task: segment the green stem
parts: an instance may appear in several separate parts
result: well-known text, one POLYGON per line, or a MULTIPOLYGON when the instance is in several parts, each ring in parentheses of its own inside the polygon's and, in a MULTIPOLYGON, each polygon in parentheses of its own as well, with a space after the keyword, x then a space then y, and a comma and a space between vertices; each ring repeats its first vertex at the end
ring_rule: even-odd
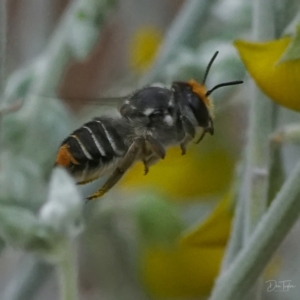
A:
MULTIPOLYGON (((248 244, 248 240, 270 203, 270 198, 275 196, 283 182, 283 176, 279 147, 270 147, 269 138, 275 127, 277 122, 278 107, 276 106, 259 91, 253 85, 252 90, 252 102, 249 120, 249 137, 246 149, 244 177, 243 182, 238 189, 240 194, 235 216, 232 233, 222 266, 222 271, 221 276, 225 273, 235 259, 242 247, 241 243, 241 230, 244 230, 244 244, 248 244)), ((270 0, 266 1, 256 0, 253 7, 253 16, 254 14, 253 26, 254 38, 260 40, 269 39, 275 36, 274 11, 273 7, 274 3, 270 0)), ((254 286, 251 292, 252 299, 258 299, 261 285, 254 286)))
POLYGON ((245 169, 244 158, 236 169, 232 189, 233 192, 232 197, 232 202, 235 207, 235 215, 234 219, 232 223, 230 240, 227 245, 226 251, 223 259, 221 268, 221 272, 224 272, 235 258, 237 254, 243 246, 243 240, 244 212, 245 212, 244 208, 245 202, 242 198, 243 196, 242 175, 245 169))
MULTIPOLYGON (((249 127, 248 142, 246 148, 246 160, 245 187, 244 192, 246 195, 244 236, 245 242, 266 210, 268 201, 269 175, 269 169, 270 165, 269 156, 269 137, 274 129, 274 116, 275 105, 254 86, 252 88, 252 98, 249 122, 249 127)), ((253 28, 254 38, 257 40, 272 39, 275 35, 274 10, 274 0, 255 0, 253 3, 253 28)))
MULTIPOLYGON (((39 73, 34 84, 33 94, 47 96, 55 91, 59 83, 67 65, 74 52, 75 54, 75 49, 72 49, 72 44, 69 40, 74 26, 78 23, 80 24, 82 21, 79 16, 80 14, 84 14, 84 20, 96 25, 100 28, 102 28, 104 21, 108 16, 112 6, 116 2, 113 0, 90 0, 88 1, 78 0, 71 3, 49 43, 47 49, 42 56, 43 67, 37 68, 39 73), (101 18, 101 22, 96 22, 95 17, 101 18), (92 11, 93 14, 84 13, 92 11)), ((82 37, 82 43, 87 43, 89 47, 89 50, 91 50, 99 35, 93 35, 93 40, 91 41, 82 37)), ((88 55, 90 51, 85 51, 86 55, 88 55)), ((91 31, 95 30, 95 28, 91 27, 91 31)), ((83 60, 85 57, 81 57, 83 60)))
MULTIPOLYGON (((48 45, 44 53, 38 58, 37 58, 35 63, 20 72, 10 80, 5 93, 10 97, 17 97, 24 96, 28 90, 28 83, 30 83, 32 87, 31 94, 45 96, 52 95, 58 86, 65 69, 71 58, 72 54, 72 44, 69 43, 71 32, 77 23, 83 22, 82 21, 79 16, 86 11, 93 11, 93 15, 84 15, 85 21, 95 24, 99 27, 99 33, 102 28, 106 19, 111 11, 112 7, 116 1, 114 0, 74 0, 67 9, 48 45), (98 22, 94 19, 98 16, 103 22, 98 22)), ((96 28, 90 28, 93 40, 88 40, 83 37, 81 43, 86 43, 89 50, 91 50, 99 35, 93 35, 92 34, 96 28)), ((86 55, 88 55, 89 51, 85 51, 86 55)), ((40 101, 38 98, 37 103, 40 101)))
POLYGON ((244 201, 239 201, 236 205, 235 212, 235 217, 233 221, 231 233, 231 237, 228 243, 226 250, 226 252, 223 259, 221 269, 221 273, 225 272, 232 262, 236 257, 237 253, 241 250, 243 243, 243 237, 244 215, 244 201))
POLYGON ((157 58, 153 66, 149 72, 142 80, 142 84, 147 84, 155 80, 160 80, 159 76, 174 53, 178 48, 183 45, 187 45, 191 40, 195 38, 195 32, 200 30, 198 29, 202 27, 201 25, 205 22, 205 19, 208 15, 208 10, 212 5, 214 1, 208 0, 189 0, 184 3, 182 8, 166 35, 165 39, 157 58))
POLYGON ((76 262, 76 258, 74 248, 71 242, 69 241, 66 243, 64 251, 65 251, 61 261, 59 261, 57 266, 59 274, 59 278, 61 290, 61 300, 78 300, 79 296, 77 280, 77 275, 78 273, 76 267, 77 263, 76 262))
POLYGON ((31 257, 26 257, 22 262, 21 266, 17 270, 13 278, 4 291, 1 295, 1 299, 6 300, 16 300, 33 299, 38 290, 37 287, 40 288, 43 284, 50 276, 53 270, 52 266, 41 261, 35 259, 31 257))
POLYGON ((0 241, 0 256, 5 247, 5 244, 3 240, 1 238, 0 241))
POLYGON ((269 142, 269 138, 274 128, 272 115, 273 110, 275 109, 274 104, 257 90, 253 90, 253 96, 254 96, 250 115, 249 134, 249 140, 246 147, 247 151, 245 180, 243 193, 246 195, 245 212, 245 231, 244 233, 245 243, 248 238, 263 214, 266 211, 268 202, 269 176, 270 161, 269 142))
POLYGON ((299 161, 279 192, 260 222, 255 229, 247 243, 247 247, 244 247, 236 258, 226 271, 221 274, 217 281, 210 300, 224 300, 241 299, 246 294, 256 281, 258 277, 266 266, 277 249, 299 217, 300 211, 300 186, 299 182, 300 174, 300 161, 299 161))
POLYGON ((5 74, 6 54, 6 0, 0 0, 0 94, 2 98, 5 84, 5 74))
MULTIPOLYGON (((6 40, 7 42, 6 35, 7 33, 6 28, 7 24, 6 9, 6 0, 0 0, 0 101, 1 107, 5 101, 4 98, 5 78, 6 73, 5 75, 6 67, 5 69, 6 61, 6 40)), ((0 136, 0 147, 2 148, 3 144, 2 131, 1 129, 0 136)))

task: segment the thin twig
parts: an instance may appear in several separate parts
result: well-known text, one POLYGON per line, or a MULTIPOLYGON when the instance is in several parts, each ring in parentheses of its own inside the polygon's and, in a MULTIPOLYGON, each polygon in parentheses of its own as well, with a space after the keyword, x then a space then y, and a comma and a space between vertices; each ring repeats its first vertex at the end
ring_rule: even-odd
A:
POLYGON ((79 299, 77 279, 78 272, 76 267, 77 265, 75 253, 74 248, 70 241, 66 243, 64 250, 65 252, 60 262, 58 262, 58 269, 60 281, 61 291, 61 300, 75 300, 79 299))
POLYGON ((53 271, 53 266, 49 264, 39 261, 32 257, 25 257, 19 270, 11 281, 6 288, 3 294, 1 292, 1 300, 16 300, 33 299, 32 295, 36 292, 37 286, 40 287, 53 271))
POLYGON ((300 212, 300 187, 299 183, 300 173, 300 160, 284 184, 281 190, 277 195, 270 207, 254 230, 247 244, 226 271, 218 279, 210 300, 224 300, 241 299, 253 285, 274 254, 278 247, 284 239, 289 231, 298 219, 300 212))
MULTIPOLYGON (((0 0, 0 97, 4 96, 3 95, 4 88, 5 84, 5 74, 6 54, 6 21, 7 23, 6 16, 6 0, 0 0)), ((1 100, 0 98, 0 102, 2 102, 1 100)))
MULTIPOLYGON (((245 188, 244 192, 247 196, 245 210, 245 241, 248 238, 263 214, 267 207, 269 179, 269 168, 270 164, 269 157, 269 137, 274 129, 274 115, 273 111, 277 109, 274 103, 260 92, 256 87, 252 86, 252 94, 249 127, 248 142, 246 146, 246 159, 245 188)), ((253 27, 254 37, 256 40, 271 39, 275 37, 274 0, 255 0, 253 3, 253 27)))
MULTIPOLYGON (((4 103, 4 95, 6 68, 5 69, 6 61, 6 28, 7 24, 6 9, 6 0, 0 0, 0 104, 4 103)), ((0 145, 2 149, 2 130, 0 133, 0 145)), ((1 115, 0 117, 0 122, 1 120, 1 115)))
POLYGON ((183 45, 187 45, 191 40, 195 38, 195 33, 201 26, 205 21, 205 19, 208 15, 208 10, 212 5, 214 1, 208 0, 186 0, 181 10, 171 26, 167 33, 160 51, 156 60, 153 66, 149 72, 142 80, 142 85, 147 84, 155 80, 160 80, 159 76, 174 53, 178 48, 183 45))
MULTIPOLYGON (((78 43, 84 47, 87 54, 93 48, 93 44, 96 43, 98 36, 94 34, 103 28, 104 22, 108 17, 115 0, 76 0, 71 2, 48 45, 44 53, 30 66, 18 73, 10 82, 7 86, 5 91, 9 98, 13 100, 26 96, 27 93, 33 93, 37 95, 53 95, 59 83, 70 60, 74 55, 73 45, 70 43, 71 33, 74 30, 74 26, 84 26, 85 30, 91 30, 93 39, 87 40, 84 35, 77 36, 83 40, 78 43), (79 15, 83 15, 83 20, 79 15), (84 43, 89 44, 85 47, 84 43), (87 22, 86 27, 84 22, 87 22)), ((49 105, 55 106, 55 101, 42 101, 37 97, 32 96, 28 101, 24 106, 22 113, 26 121, 26 125, 30 128, 27 132, 26 140, 35 140, 39 138, 34 130, 44 132, 37 126, 31 124, 39 118, 43 118, 40 113, 44 111, 48 114, 49 105)), ((76 271, 69 261, 64 260, 60 268, 63 280, 62 284, 64 291, 65 299, 76 299, 77 291, 77 286, 75 283, 76 271), (69 272, 73 276, 68 279, 66 274, 70 275, 69 272)), ((19 291, 19 296, 24 292, 28 292, 26 299, 31 299, 41 285, 41 281, 45 281, 49 273, 39 281, 31 281, 32 279, 28 274, 32 267, 18 271, 19 275, 26 275, 22 287, 19 291)), ((34 153, 32 157, 36 164, 38 155, 34 153)), ((41 157, 45 157, 45 149, 41 149, 41 157)), ((51 136, 46 138, 51 141, 51 136)), ((40 168, 42 163, 38 164, 40 168)), ((81 55, 80 59, 84 59, 81 55)), ((37 265, 33 264, 33 268, 37 265)), ((43 168, 42 172, 46 171, 43 168)), ((25 299, 24 297, 19 299, 25 299)))

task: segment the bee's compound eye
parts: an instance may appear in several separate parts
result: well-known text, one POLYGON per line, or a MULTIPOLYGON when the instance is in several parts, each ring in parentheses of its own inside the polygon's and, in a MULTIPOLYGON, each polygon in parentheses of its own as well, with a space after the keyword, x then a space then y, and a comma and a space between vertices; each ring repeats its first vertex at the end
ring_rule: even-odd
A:
POLYGON ((199 99, 200 98, 194 95, 193 96, 189 98, 189 106, 198 122, 198 125, 202 127, 206 127, 208 126, 209 118, 209 113, 208 109, 203 100, 199 99))

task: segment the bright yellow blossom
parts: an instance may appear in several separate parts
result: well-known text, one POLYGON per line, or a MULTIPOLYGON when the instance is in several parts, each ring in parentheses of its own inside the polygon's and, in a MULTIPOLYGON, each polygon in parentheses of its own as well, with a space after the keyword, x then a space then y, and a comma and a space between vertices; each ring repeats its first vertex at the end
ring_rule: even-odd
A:
POLYGON ((281 59, 283 55, 289 47, 292 40, 289 36, 284 38, 263 43, 242 41, 236 41, 235 45, 247 69, 257 84, 262 90, 267 95, 279 104, 288 108, 300 111, 300 59, 295 59, 287 61, 281 59))
POLYGON ((221 147, 216 147, 210 146, 205 149, 200 147, 204 145, 191 145, 188 149, 187 154, 182 157, 180 147, 168 149, 165 159, 158 162, 150 168, 149 172, 145 177, 143 174, 143 167, 142 163, 137 163, 125 176, 121 183, 121 187, 130 188, 151 189, 169 196, 175 200, 183 201, 193 199, 197 200, 200 196, 204 196, 219 193, 225 190, 230 181, 233 167, 233 159, 225 149, 221 147))
POLYGON ((140 263, 139 263, 142 279, 147 289, 151 295, 163 299, 185 299, 196 298, 208 295, 219 272, 221 262, 223 257, 231 226, 232 212, 230 197, 225 197, 214 210, 207 220, 190 233, 186 235, 173 247, 167 247, 160 244, 155 244, 151 243, 142 247, 140 254, 140 263))
POLYGON ((228 237, 230 233, 230 225, 232 217, 233 209, 233 203, 231 203, 231 194, 228 194, 219 204, 205 221, 199 226, 192 230, 182 238, 181 243, 188 246, 195 246, 199 247, 204 246, 223 246, 227 243, 228 237))
POLYGON ((134 35, 130 44, 130 65, 132 69, 138 72, 143 72, 147 70, 151 65, 155 58, 157 51, 162 40, 162 36, 161 31, 157 28, 153 26, 140 26, 134 35))

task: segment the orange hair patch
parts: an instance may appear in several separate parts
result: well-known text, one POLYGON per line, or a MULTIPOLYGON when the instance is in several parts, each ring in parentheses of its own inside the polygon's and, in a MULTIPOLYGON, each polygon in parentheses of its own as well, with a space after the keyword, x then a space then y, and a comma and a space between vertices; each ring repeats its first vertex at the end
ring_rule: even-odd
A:
POLYGON ((70 164, 71 163, 75 164, 79 164, 79 163, 70 152, 68 148, 68 145, 65 144, 61 146, 58 152, 56 159, 56 164, 57 164, 64 167, 68 167, 70 164))
POLYGON ((206 95, 207 91, 206 87, 202 84, 200 84, 194 80, 192 79, 188 81, 188 83, 191 87, 193 92, 198 95, 200 99, 204 102, 206 106, 210 107, 212 105, 210 100, 206 95))

